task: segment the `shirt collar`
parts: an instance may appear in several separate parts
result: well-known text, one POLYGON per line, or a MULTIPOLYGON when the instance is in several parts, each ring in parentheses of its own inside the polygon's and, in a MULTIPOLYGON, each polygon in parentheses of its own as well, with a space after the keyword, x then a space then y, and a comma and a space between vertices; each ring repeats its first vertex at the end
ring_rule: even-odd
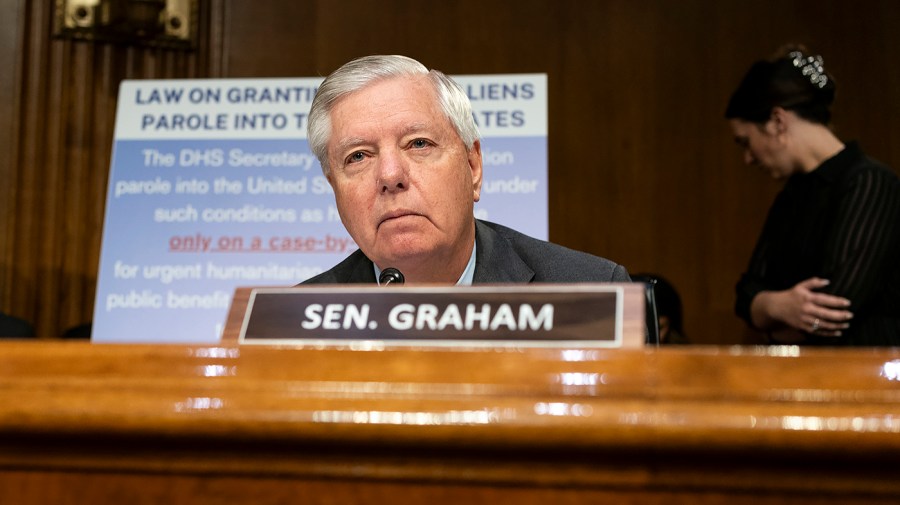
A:
POLYGON ((465 269, 456 284, 459 285, 471 285, 473 284, 476 261, 476 255, 477 241, 473 241, 473 246, 470 258, 465 269))
POLYGON ((830 182, 836 179, 844 169, 855 164, 865 156, 856 141, 850 141, 845 143, 845 148, 830 158, 824 161, 811 173, 830 182))
MULTIPOLYGON (((476 261, 476 257, 477 241, 473 241, 473 248, 468 262, 460 277, 456 283, 456 285, 471 285, 473 284, 476 261)), ((373 266, 375 273, 376 282, 381 283, 377 280, 380 278, 381 270, 373 261, 373 266)))

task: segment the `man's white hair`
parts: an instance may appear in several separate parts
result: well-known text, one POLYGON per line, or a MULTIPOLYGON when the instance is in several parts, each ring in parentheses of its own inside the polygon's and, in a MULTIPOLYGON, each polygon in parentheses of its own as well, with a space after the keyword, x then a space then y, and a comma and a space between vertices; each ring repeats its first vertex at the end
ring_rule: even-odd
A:
POLYGON ((464 90, 454 81, 438 70, 429 70, 419 62, 409 57, 398 55, 373 55, 355 59, 345 64, 328 76, 319 87, 311 106, 308 121, 308 139, 311 150, 318 159, 326 176, 330 173, 328 158, 327 145, 331 135, 331 127, 330 114, 336 102, 342 97, 359 90, 374 82, 391 78, 427 75, 435 90, 442 110, 448 118, 467 149, 471 149, 479 137, 479 131, 474 119, 470 100, 464 90))

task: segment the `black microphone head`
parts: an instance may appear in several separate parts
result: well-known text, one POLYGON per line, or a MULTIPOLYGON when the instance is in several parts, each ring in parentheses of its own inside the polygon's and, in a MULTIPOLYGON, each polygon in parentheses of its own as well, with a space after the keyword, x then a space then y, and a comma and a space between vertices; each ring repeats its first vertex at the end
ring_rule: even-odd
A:
POLYGON ((392 267, 388 267, 382 271, 379 277, 379 282, 381 285, 396 284, 402 284, 405 282, 405 278, 403 274, 397 269, 392 267))

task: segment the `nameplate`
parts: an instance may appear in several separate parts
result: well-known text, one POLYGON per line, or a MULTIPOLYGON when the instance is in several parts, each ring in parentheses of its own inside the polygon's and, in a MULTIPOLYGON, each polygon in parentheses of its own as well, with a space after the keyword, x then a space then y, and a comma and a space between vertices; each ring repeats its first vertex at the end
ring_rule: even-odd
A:
POLYGON ((256 288, 251 291, 239 336, 241 344, 285 345, 345 345, 355 342, 376 342, 380 346, 428 346, 623 347, 623 287, 615 284, 532 285, 488 286, 417 287, 341 286, 278 288, 256 288))

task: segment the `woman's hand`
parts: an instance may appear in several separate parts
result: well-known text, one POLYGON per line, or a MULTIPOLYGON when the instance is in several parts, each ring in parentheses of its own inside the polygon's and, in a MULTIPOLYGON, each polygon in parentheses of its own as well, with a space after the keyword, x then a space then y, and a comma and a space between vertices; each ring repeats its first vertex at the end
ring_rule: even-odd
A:
POLYGON ((846 309, 850 306, 850 301, 845 298, 815 291, 829 285, 829 280, 814 277, 800 282, 791 288, 783 291, 765 291, 758 294, 751 303, 751 313, 755 326, 765 329, 776 329, 781 325, 821 337, 839 337, 849 326, 849 321, 854 315, 846 309))

